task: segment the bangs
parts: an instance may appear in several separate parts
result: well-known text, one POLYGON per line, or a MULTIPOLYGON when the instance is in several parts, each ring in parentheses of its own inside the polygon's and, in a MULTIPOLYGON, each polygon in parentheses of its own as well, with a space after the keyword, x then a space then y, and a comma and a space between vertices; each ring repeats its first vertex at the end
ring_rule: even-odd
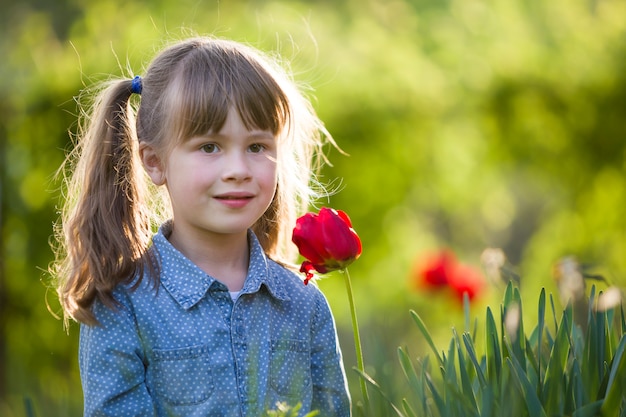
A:
POLYGON ((244 55, 241 50, 236 50, 226 45, 202 44, 181 60, 174 80, 170 85, 166 94, 170 99, 169 123, 178 139, 183 141, 192 137, 220 131, 226 120, 229 110, 234 107, 248 130, 258 129, 271 132, 277 137, 289 120, 289 102, 287 96, 275 79, 276 75, 255 56, 244 55))

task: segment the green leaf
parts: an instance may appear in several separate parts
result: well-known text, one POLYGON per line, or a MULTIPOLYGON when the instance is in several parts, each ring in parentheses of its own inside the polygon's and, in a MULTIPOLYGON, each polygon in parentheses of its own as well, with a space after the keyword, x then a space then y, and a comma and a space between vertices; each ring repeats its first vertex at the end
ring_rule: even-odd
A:
POLYGON ((514 309, 518 309, 518 312, 512 314, 517 314, 519 319, 514 334, 510 336, 510 343, 508 346, 512 349, 511 354, 515 355, 520 365, 525 372, 526 370, 526 356, 525 352, 526 348, 526 338, 524 333, 523 320, 523 313, 521 301, 519 299, 519 292, 515 291, 518 297, 507 307, 505 307, 504 318, 506 320, 508 314, 510 314, 514 309))
POLYGON ((545 288, 542 288, 540 294, 538 305, 538 314, 537 337, 537 369, 539 378, 539 382, 538 387, 544 386, 543 385, 542 364, 541 364, 543 341, 543 336, 545 324, 545 309, 546 305, 545 288))
POLYGON ((486 321, 486 349, 487 371, 488 380, 493 384, 497 383, 501 377, 502 359, 500 346, 494 318, 490 308, 487 306, 486 321))
POLYGON ((472 333, 472 341, 475 342, 476 342, 476 339, 478 331, 478 318, 477 316, 474 323, 474 327, 472 333))
POLYGON ((603 379, 605 375, 605 369, 604 364, 609 361, 606 356, 606 339, 605 335, 606 323, 606 316, 605 312, 596 312, 596 333, 597 355, 598 355, 596 359, 597 361, 598 368, 600 372, 600 379, 603 379))
MULTIPOLYGON (((572 417, 593 417, 598 416, 601 412, 602 401, 601 400, 586 405, 577 409, 572 415, 572 417)), ((604 417, 605 415, 603 412, 602 414, 604 417)))
POLYGON ((498 388, 498 384, 490 384, 482 389, 481 392, 482 397, 481 401, 480 414, 481 417, 489 417, 496 416, 496 408, 494 407, 495 403, 494 387, 498 388))
POLYGON ((418 376, 407 352, 406 349, 398 348, 398 355, 400 364, 405 376, 407 379, 412 392, 421 399, 421 403, 425 404, 426 400, 424 392, 424 388, 423 384, 421 380, 418 376))
POLYGON ((583 377, 587 383, 588 391, 598 393, 603 379, 603 361, 604 353, 600 352, 598 339, 605 336, 599 333, 597 313, 596 311, 591 311, 586 335, 584 361, 586 366, 582 367, 583 377))
POLYGON ((458 337, 456 333, 455 329, 452 329, 454 336, 450 343, 448 351, 448 357, 444 360, 445 364, 443 368, 445 372, 445 376, 444 377, 445 381, 455 385, 457 384, 457 379, 455 357, 456 347, 455 342, 458 337))
POLYGON ((533 417, 547 417, 545 412, 537 395, 535 389, 525 377, 525 373, 517 361, 516 357, 509 357, 506 361, 512 371, 513 378, 522 394, 522 396, 526 404, 529 415, 533 417))
POLYGON ((439 415, 446 416, 450 415, 449 411, 442 396, 441 396, 431 379, 429 375, 425 375, 425 381, 432 395, 432 397, 436 406, 439 411, 439 415))
POLYGON ((536 386, 539 390, 539 375, 540 371, 536 359, 529 341, 525 338, 526 344, 526 350, 525 348, 526 355, 526 360, 531 367, 527 367, 526 371, 529 376, 529 378, 535 387, 536 386))
POLYGON ((623 304, 621 304, 620 307, 621 315, 620 313, 621 321, 621 332, 622 334, 626 334, 626 321, 623 304))
POLYGON ((420 317, 414 310, 410 310, 410 314, 422 334, 426 340, 426 341, 435 355, 440 365, 443 366, 444 364, 443 360, 434 343, 432 338, 425 325, 423 321, 420 317))
POLYGON ((595 290, 596 290, 595 286, 591 286, 590 293, 588 299, 588 322, 590 322, 593 311, 594 313, 595 297, 595 290))
POLYGON ((553 295, 551 293, 550 296, 550 301, 552 314, 554 322, 554 328, 557 329, 558 327, 558 322, 556 312, 553 295))
POLYGON ((458 389, 458 385, 446 381, 447 394, 446 401, 447 412, 443 415, 459 415, 465 417, 470 417, 479 416, 475 402, 473 405, 468 397, 462 391, 458 389))
POLYGON ((412 408, 408 401, 404 398, 402 401, 402 405, 405 412, 408 417, 418 417, 418 415, 412 408))
POLYGON ((623 335, 612 362, 607 390, 603 405, 602 406, 602 415, 604 416, 619 415, 620 406, 626 399, 626 355, 625 351, 626 347, 626 335, 623 335))
POLYGON ((468 364, 466 364, 464 356, 462 352, 461 345, 457 336, 456 339, 456 346, 458 350, 459 371, 460 373, 462 392, 464 397, 469 401, 469 405, 472 410, 477 411, 477 405, 474 391, 473 390, 471 380, 467 368, 468 364))
POLYGON ((513 286, 512 282, 509 282, 506 287, 505 292, 503 304, 505 306, 509 305, 512 302, 513 298, 513 286))
POLYGON ((362 371, 356 367, 351 368, 364 380, 376 389, 376 390, 388 403, 396 413, 400 417, 406 417, 393 403, 386 393, 374 379, 366 373, 362 371))
POLYGON ((580 408, 588 402, 589 398, 586 394, 585 389, 585 382, 582 376, 580 364, 577 358, 573 358, 570 371, 569 370, 565 398, 565 413, 569 415, 575 410, 580 408))
POLYGON ((562 415, 564 406, 564 402, 563 393, 561 389, 563 382, 563 376, 570 348, 569 329, 571 314, 566 313, 572 311, 571 307, 564 312, 560 325, 558 326, 557 333, 548 362, 543 389, 543 399, 546 412, 552 415, 562 415))
POLYGON ((481 386, 487 386, 487 381, 482 368, 479 363, 471 340, 465 333, 462 337, 469 357, 474 366, 477 375, 481 386))
POLYGON ((611 358, 615 355, 614 351, 618 344, 616 340, 615 332, 612 331, 612 327, 615 319, 615 309, 610 309, 605 312, 606 318, 605 322, 606 326, 604 330, 606 335, 606 352, 607 356, 611 358))
POLYGON ((463 302, 464 320, 465 326, 464 331, 469 333, 470 329, 470 307, 469 296, 467 292, 463 292, 463 302))

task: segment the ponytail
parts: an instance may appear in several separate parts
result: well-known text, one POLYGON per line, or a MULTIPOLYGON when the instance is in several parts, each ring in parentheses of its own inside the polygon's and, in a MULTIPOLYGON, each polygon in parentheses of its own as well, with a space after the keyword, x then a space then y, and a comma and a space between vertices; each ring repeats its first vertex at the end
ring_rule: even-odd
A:
POLYGON ((91 325, 97 323, 91 309, 93 302, 98 299, 109 307, 116 306, 111 291, 122 282, 130 283, 136 275, 141 279, 151 232, 150 214, 147 205, 147 183, 139 157, 134 111, 131 99, 132 92, 137 92, 137 79, 110 82, 97 97, 92 109, 90 118, 84 120, 85 127, 79 131, 76 147, 66 161, 72 173, 65 180, 66 192, 60 225, 55 229, 58 246, 52 273, 57 279, 58 294, 65 314, 66 326, 69 318, 91 325))

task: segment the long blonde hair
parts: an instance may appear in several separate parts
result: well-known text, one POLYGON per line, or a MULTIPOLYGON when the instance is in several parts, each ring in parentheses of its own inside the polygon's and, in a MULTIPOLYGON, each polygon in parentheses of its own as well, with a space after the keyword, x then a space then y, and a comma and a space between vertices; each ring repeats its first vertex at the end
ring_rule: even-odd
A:
MULTIPOLYGON (((235 106, 247 127, 272 131, 278 138, 278 184, 276 194, 269 208, 253 227, 266 253, 277 261, 290 262, 295 254, 295 247, 290 243, 291 231, 297 217, 305 211, 315 190, 312 180, 323 159, 321 148, 326 141, 335 144, 307 99, 290 76, 277 62, 253 48, 236 42, 202 37, 178 42, 164 49, 150 64, 142 80, 142 90, 139 104, 132 98, 133 84, 130 78, 106 82, 90 108, 84 112, 76 146, 67 158, 65 166, 71 174, 67 176, 61 222, 56 229, 56 260, 50 271, 56 277, 58 294, 66 318, 90 324, 97 323, 90 309, 96 298, 112 308, 115 304, 111 291, 120 283, 140 283, 146 267, 155 272, 158 268, 148 251, 151 236, 159 220, 154 220, 153 192, 139 159, 138 144, 143 141, 164 155, 178 143, 195 135, 220 130, 231 106, 235 106)), ((154 284, 158 285, 158 273, 148 273, 154 284)))

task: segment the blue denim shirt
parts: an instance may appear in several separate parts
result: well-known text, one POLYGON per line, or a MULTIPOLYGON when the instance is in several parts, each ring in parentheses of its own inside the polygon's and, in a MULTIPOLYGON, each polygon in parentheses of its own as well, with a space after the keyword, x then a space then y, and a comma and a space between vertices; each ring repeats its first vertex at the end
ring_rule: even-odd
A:
POLYGON ((314 285, 305 286, 299 277, 266 257, 254 234, 249 232, 250 259, 248 273, 241 295, 233 302, 226 286, 206 274, 169 243, 162 228, 153 238, 153 247, 160 261, 160 285, 155 289, 146 278, 136 290, 131 285, 115 288, 114 295, 119 306, 113 310, 96 301, 92 309, 100 325, 81 325, 79 360, 84 396, 85 416, 260 416, 280 402, 292 405, 302 403, 301 416, 312 410, 320 410, 320 416, 350 416, 350 400, 333 318, 324 295, 314 285))

